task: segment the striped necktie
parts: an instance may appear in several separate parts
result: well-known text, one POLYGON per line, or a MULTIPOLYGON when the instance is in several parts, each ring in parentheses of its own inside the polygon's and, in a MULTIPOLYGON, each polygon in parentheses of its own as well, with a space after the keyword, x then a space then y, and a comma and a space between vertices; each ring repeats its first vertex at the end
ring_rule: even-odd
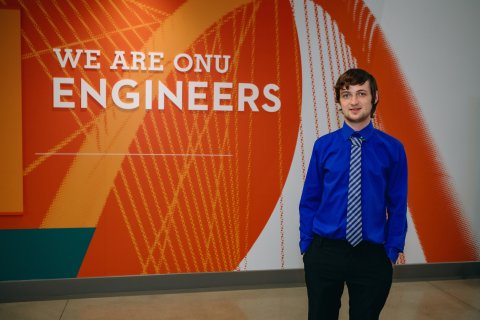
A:
POLYGON ((353 246, 358 245, 362 240, 362 214, 361 191, 361 150, 362 138, 358 136, 351 136, 350 139, 352 143, 351 148, 349 181, 348 190, 347 213, 347 218, 346 237, 348 242, 353 246))

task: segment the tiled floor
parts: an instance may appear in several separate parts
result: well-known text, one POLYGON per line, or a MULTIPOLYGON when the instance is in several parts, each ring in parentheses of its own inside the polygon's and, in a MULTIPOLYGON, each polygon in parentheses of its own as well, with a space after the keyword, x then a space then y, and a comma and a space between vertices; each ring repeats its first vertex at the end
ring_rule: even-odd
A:
MULTIPOLYGON (((40 320, 113 319, 117 320, 156 319, 206 319, 210 320, 223 319, 279 319, 306 319, 307 310, 306 303, 306 289, 302 287, 286 288, 207 292, 143 295, 48 301, 9 303, 0 304, 0 319, 5 320, 40 320)), ((387 303, 380 318, 390 320, 403 319, 452 319, 456 320, 467 319, 480 319, 480 279, 436 281, 424 282, 404 282, 394 283, 387 303)), ((340 319, 347 319, 348 310, 342 307, 340 319)), ((348 304, 346 295, 344 293, 343 306, 348 304)))

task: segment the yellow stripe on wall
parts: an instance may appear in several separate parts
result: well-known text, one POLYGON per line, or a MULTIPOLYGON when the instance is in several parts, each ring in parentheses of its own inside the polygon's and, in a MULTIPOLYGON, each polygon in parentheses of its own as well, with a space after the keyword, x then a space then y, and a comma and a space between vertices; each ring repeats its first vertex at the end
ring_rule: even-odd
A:
POLYGON ((2 48, 0 51, 0 70, 2 70, 2 75, 0 78, 0 215, 11 214, 21 214, 23 211, 23 184, 22 129, 21 77, 20 15, 20 11, 2 9, 0 12, 0 43, 2 48))

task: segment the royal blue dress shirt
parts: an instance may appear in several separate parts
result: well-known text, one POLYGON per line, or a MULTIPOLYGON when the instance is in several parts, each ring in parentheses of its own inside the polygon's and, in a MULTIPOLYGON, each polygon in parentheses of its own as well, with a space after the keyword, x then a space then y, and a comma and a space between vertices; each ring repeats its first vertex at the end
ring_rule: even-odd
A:
MULTIPOLYGON (((407 161, 403 145, 396 139, 383 132, 375 129, 371 123, 366 127, 358 132, 363 138, 362 149, 362 234, 363 240, 384 245, 387 254, 392 262, 396 262, 399 253, 403 252, 407 228, 407 161)), ((315 142, 306 178, 300 203, 300 249, 302 254, 306 252, 310 245, 315 234, 325 238, 334 239, 346 239, 347 196, 348 189, 351 142, 348 138, 356 132, 344 122, 343 127, 321 137, 315 142)))

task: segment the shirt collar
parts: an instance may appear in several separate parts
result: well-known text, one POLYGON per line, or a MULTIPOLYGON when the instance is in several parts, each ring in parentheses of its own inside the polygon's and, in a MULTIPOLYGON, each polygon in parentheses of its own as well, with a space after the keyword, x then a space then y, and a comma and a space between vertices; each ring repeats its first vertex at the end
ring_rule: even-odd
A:
MULTIPOLYGON (((374 131, 374 128, 372 123, 370 120, 370 123, 364 128, 358 132, 365 140, 368 140, 372 135, 374 131)), ((345 121, 341 130, 343 136, 345 140, 349 139, 355 132, 345 121)))

